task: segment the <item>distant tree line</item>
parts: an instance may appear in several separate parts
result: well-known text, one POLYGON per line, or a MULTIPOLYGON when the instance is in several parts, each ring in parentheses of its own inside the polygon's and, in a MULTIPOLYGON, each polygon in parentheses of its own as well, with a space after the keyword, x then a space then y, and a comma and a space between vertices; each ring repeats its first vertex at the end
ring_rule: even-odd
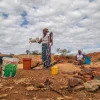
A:
POLYGON ((57 48, 56 50, 58 54, 59 52, 62 56, 66 56, 68 52, 69 54, 70 52, 70 50, 57 48))
POLYGON ((37 50, 29 52, 31 51, 27 50, 26 49, 26 54, 37 55, 41 55, 42 53, 37 50))

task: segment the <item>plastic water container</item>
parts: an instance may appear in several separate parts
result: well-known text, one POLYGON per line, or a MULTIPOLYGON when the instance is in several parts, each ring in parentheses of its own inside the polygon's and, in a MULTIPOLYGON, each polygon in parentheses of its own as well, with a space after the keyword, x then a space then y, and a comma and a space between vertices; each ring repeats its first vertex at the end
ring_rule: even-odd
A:
POLYGON ((53 66, 51 69, 51 74, 55 75, 58 74, 58 67, 57 66, 53 66))
POLYGON ((91 62, 91 58, 87 56, 85 58, 85 64, 90 64, 91 62))
POLYGON ((14 77, 16 74, 17 69, 17 65, 19 60, 16 58, 3 57, 2 61, 3 59, 2 68, 2 77, 14 77))

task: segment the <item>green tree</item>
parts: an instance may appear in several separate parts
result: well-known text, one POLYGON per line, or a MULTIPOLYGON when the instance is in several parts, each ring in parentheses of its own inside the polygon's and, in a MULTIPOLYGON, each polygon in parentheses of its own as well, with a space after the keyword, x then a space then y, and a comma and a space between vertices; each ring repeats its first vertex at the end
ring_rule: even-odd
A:
POLYGON ((38 55, 39 53, 39 51, 37 50, 33 51, 32 52, 33 55, 38 55))
POLYGON ((66 49, 61 49, 59 48, 56 50, 59 54, 60 52, 62 56, 66 56, 68 52, 69 54, 70 52, 70 51, 66 49))
POLYGON ((29 50, 26 50, 26 54, 29 54, 30 53, 29 50))

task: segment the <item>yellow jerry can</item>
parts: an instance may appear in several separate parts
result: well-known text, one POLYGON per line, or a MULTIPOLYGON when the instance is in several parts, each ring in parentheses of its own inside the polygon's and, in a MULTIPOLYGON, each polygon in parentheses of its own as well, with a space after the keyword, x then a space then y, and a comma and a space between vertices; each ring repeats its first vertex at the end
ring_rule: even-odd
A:
POLYGON ((58 67, 57 66, 53 66, 52 68, 51 66, 51 74, 55 75, 58 74, 58 67))

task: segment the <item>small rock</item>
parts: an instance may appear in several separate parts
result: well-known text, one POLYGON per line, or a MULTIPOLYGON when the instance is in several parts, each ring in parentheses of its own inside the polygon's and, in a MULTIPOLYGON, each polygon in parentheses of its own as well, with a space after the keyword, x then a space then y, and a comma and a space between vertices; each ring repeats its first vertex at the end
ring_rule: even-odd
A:
POLYGON ((47 90, 49 88, 40 88, 40 90, 47 90))
POLYGON ((72 87, 74 87, 81 83, 82 81, 82 80, 77 78, 73 78, 68 80, 68 85, 72 87))
POLYGON ((98 80, 94 79, 94 80, 89 81, 85 83, 84 84, 86 90, 89 91, 95 91, 99 88, 100 84, 100 80, 98 80))
POLYGON ((19 92, 18 91, 14 91, 13 93, 18 94, 19 92))
POLYGON ((5 97, 9 94, 2 94, 1 96, 0 94, 0 98, 5 97))
POLYGON ((91 78, 92 80, 92 75, 84 75, 85 78, 91 78))
POLYGON ((40 83, 41 84, 37 84, 36 87, 39 88, 44 88, 44 84, 40 83))
POLYGON ((95 76, 94 79, 100 80, 100 76, 95 76))
POLYGON ((27 80, 24 78, 22 78, 18 80, 14 80, 15 84, 18 84, 23 83, 27 80))
POLYGON ((36 96, 35 98, 34 96, 33 100, 37 100, 36 96))
POLYGON ((82 69, 79 73, 78 71, 78 74, 83 76, 84 75, 88 75, 86 74, 91 75, 92 75, 92 72, 90 70, 86 69, 83 70, 82 69))
POLYGON ((29 91, 38 90, 33 86, 29 86, 25 88, 27 89, 25 90, 29 91))
POLYGON ((85 78, 86 81, 91 81, 92 79, 88 77, 89 78, 85 78))
POLYGON ((51 85, 53 83, 48 79, 46 79, 44 83, 44 85, 51 85))
POLYGON ((78 78, 84 81, 85 82, 86 81, 84 77, 79 75, 76 75, 72 77, 78 78))
POLYGON ((9 89, 9 90, 13 89, 13 86, 9 87, 4 87, 3 90, 5 90, 9 89))
POLYGON ((73 88, 75 91, 76 91, 85 89, 84 85, 79 85, 73 88))
POLYGON ((3 86, 4 85, 0 84, 0 88, 3 88, 3 86))
POLYGON ((57 97, 57 100, 66 100, 62 97, 57 97))
POLYGON ((90 98, 87 100, 92 100, 92 98, 90 98))
POLYGON ((61 86, 60 89, 61 90, 67 89, 69 87, 67 86, 61 86))

